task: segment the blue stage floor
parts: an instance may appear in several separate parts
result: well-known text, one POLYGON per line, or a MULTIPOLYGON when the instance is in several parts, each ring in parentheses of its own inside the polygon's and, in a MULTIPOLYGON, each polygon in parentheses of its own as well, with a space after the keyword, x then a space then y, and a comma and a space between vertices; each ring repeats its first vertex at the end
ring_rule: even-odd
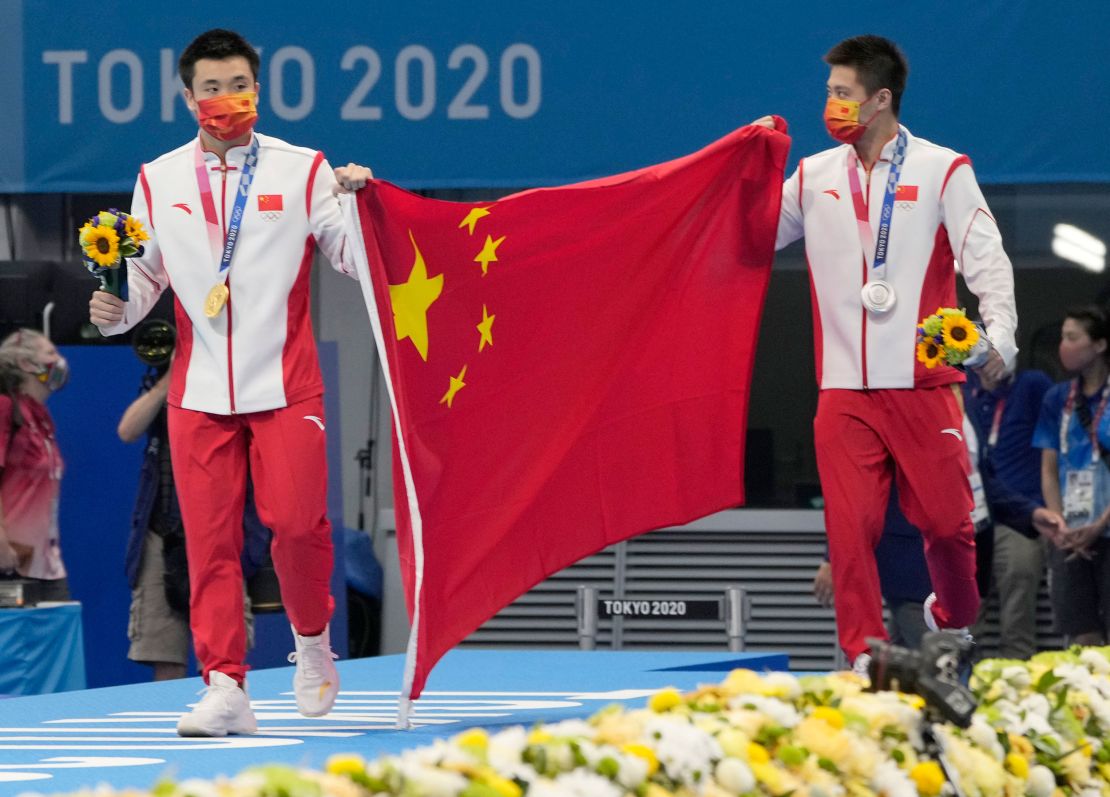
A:
POLYGON ((406 732, 393 729, 404 657, 392 656, 339 662, 343 687, 334 711, 325 718, 307 719, 296 713, 291 689, 292 667, 251 672, 248 684, 259 727, 258 735, 217 739, 179 738, 174 730, 178 716, 204 686, 199 678, 13 699, 0 701, 0 795, 65 792, 106 782, 116 787, 150 787, 163 775, 177 779, 233 774, 251 765, 274 762, 319 768, 333 752, 357 752, 368 757, 426 744, 472 726, 495 727, 584 717, 613 702, 643 706, 646 694, 669 685, 685 690, 722 679, 727 671, 740 666, 762 671, 787 669, 786 655, 729 653, 523 652, 455 650, 436 666, 415 712, 416 729, 406 732))

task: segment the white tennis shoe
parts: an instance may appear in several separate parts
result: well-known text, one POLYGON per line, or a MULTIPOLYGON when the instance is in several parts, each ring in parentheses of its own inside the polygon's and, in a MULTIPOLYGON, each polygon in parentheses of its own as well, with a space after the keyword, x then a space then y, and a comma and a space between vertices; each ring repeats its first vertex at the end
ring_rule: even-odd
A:
POLYGON ((319 717, 328 714, 334 705, 339 689, 339 677, 334 661, 337 657, 331 650, 329 626, 325 626, 324 632, 316 636, 301 636, 293 629, 296 650, 289 654, 288 661, 297 664, 293 684, 298 712, 307 717, 319 717))
POLYGON ((178 735, 184 737, 222 737, 231 734, 254 734, 257 730, 257 722, 251 709, 248 693, 233 678, 213 669, 209 674, 209 681, 202 698, 194 708, 179 719, 177 726, 178 735))

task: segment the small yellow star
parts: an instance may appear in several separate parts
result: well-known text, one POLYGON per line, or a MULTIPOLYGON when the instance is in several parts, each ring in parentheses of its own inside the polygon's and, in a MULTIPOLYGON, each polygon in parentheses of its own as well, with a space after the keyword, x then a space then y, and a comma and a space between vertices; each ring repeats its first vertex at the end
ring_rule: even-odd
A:
POLYGON ((458 377, 451 376, 448 390, 440 400, 439 403, 442 404, 446 403, 449 409, 451 407, 456 393, 467 384, 463 381, 468 367, 464 365, 458 377))
POLYGON ((489 263, 498 261, 496 251, 500 244, 506 239, 505 235, 494 241, 491 236, 487 235, 485 243, 481 251, 475 256, 474 261, 481 264, 483 277, 487 274, 489 263))
POLYGON ((487 307, 483 304, 483 320, 476 326, 481 336, 479 346, 479 351, 482 351, 487 344, 493 346, 492 333, 492 325, 496 317, 495 315, 489 315, 487 307))
POLYGON ((443 273, 428 279, 426 264, 410 229, 409 233, 415 252, 415 261, 406 282, 389 286, 390 300, 393 312, 396 336, 398 341, 409 338, 424 361, 427 361, 428 343, 427 310, 437 300, 442 291, 444 280, 443 273))
POLYGON ((491 214, 488 209, 475 207, 470 210, 465 218, 460 223, 458 227, 468 226, 470 236, 474 233, 475 226, 478 220, 491 214))

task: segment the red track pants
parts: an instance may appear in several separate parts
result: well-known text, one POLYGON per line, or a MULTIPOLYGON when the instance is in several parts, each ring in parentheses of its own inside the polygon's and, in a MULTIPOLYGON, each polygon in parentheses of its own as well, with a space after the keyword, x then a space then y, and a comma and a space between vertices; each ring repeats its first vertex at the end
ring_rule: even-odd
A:
POLYGON ((246 672, 246 637, 243 619, 243 581, 240 558, 243 542, 243 514, 248 466, 260 519, 274 532, 271 551, 286 612, 300 635, 314 635, 324 630, 334 606, 328 589, 333 562, 330 524, 326 516, 327 475, 322 396, 316 396, 281 409, 237 415, 217 415, 171 407, 168 414, 172 462, 184 525, 191 586, 190 621, 196 653, 206 683, 210 671, 217 670, 242 682, 246 672))
POLYGON ((880 588, 874 550, 881 536, 892 476, 896 480, 901 508, 907 519, 922 531, 930 578, 938 600, 932 609, 940 627, 967 627, 974 622, 980 601, 975 580, 974 528, 969 516, 973 503, 968 479, 969 465, 960 407, 951 385, 941 387, 898 390, 824 390, 820 394, 814 426, 817 463, 825 501, 825 522, 830 550, 839 641, 850 661, 868 649, 866 637, 888 638, 882 620, 880 588))

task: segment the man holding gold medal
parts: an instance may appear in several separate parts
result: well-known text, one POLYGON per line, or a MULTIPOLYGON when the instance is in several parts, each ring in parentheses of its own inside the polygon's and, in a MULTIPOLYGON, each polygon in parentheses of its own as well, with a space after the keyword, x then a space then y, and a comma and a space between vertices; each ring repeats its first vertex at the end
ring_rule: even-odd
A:
POLYGON ((124 332, 143 319, 164 289, 173 285, 179 340, 168 392, 170 442, 185 530, 191 589, 190 618, 197 653, 208 688, 201 702, 178 722, 179 735, 220 736, 257 730, 245 688, 241 521, 249 468, 260 518, 274 531, 272 554, 296 645, 294 687, 298 709, 306 716, 322 716, 332 708, 339 686, 327 629, 333 606, 328 587, 332 568, 331 529, 326 517, 326 471, 323 392, 309 310, 309 272, 317 246, 338 271, 354 275, 335 194, 361 188, 372 176, 369 169, 352 164, 333 171, 321 153, 254 132, 259 55, 238 33, 216 29, 200 35, 184 51, 178 64, 186 101, 201 127, 197 138, 141 167, 130 212, 151 232, 143 253, 128 260, 128 302, 101 290, 92 295, 89 316, 105 336, 124 332))
MULTIPOLYGON (((975 621, 978 604, 968 456, 956 383, 965 379, 957 368, 915 361, 919 319, 956 303, 955 262, 978 302, 987 333, 965 364, 994 379, 1014 368, 1016 319, 1012 267, 967 157, 912 135, 899 121, 900 102, 909 68, 895 43, 877 36, 860 36, 840 42, 824 57, 830 68, 825 120, 829 134, 842 145, 803 159, 784 185, 777 242, 780 249, 804 235, 812 288, 819 401, 815 423, 815 448, 824 497, 840 644, 856 669, 866 673, 868 637, 886 639, 874 549, 880 538, 892 478, 896 483, 903 514, 922 531, 933 594, 926 603, 926 624, 934 628, 964 628, 975 621)), ((774 128, 769 116, 755 123, 774 128)))

